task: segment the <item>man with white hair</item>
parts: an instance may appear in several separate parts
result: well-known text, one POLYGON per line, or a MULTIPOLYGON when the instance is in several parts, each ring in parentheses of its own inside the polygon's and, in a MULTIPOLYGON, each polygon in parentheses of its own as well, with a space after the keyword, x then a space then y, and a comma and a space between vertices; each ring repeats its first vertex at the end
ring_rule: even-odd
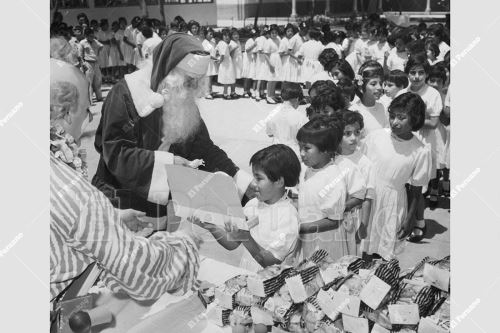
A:
POLYGON ((154 50, 152 64, 127 76, 115 85, 109 93, 102 109, 102 118, 96 133, 95 144, 97 151, 101 154, 97 171, 92 183, 103 191, 120 208, 132 208, 144 212, 151 217, 162 217, 162 223, 166 220, 169 190, 165 165, 172 164, 175 158, 184 158, 187 165, 188 160, 203 159, 206 164, 199 169, 211 172, 221 171, 234 178, 241 198, 246 193, 247 197, 253 197, 252 176, 239 169, 224 152, 212 142, 205 124, 200 115, 196 101, 204 95, 205 75, 210 57, 196 38, 183 33, 174 33, 161 42, 154 50))

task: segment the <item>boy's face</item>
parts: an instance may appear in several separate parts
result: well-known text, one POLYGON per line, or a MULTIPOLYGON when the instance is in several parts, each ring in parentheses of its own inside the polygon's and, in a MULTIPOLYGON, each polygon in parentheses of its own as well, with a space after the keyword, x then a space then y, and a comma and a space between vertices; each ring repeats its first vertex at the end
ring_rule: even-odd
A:
POLYGON ((86 39, 90 42, 94 41, 95 37, 93 33, 88 35, 87 34, 86 39))
POLYGON ((402 88, 397 87, 395 83, 394 82, 386 81, 384 83, 384 92, 389 98, 393 99, 397 96, 396 95, 402 88))
POLYGON ((341 144, 341 153, 344 155, 348 155, 353 154, 356 149, 359 143, 360 133, 361 133, 360 126, 356 121, 354 124, 349 125, 345 125, 343 137, 341 144))
POLYGON ((423 66, 419 65, 411 68, 408 74, 408 78, 410 82, 410 84, 414 90, 418 90, 418 89, 422 88, 425 83, 427 75, 423 66))
POLYGON ((282 185, 280 180, 274 182, 270 180, 262 169, 258 168, 252 167, 252 171, 254 179, 253 180, 253 184, 256 192, 256 196, 259 201, 263 202, 267 202, 275 198, 282 193, 280 192, 284 185, 282 185))

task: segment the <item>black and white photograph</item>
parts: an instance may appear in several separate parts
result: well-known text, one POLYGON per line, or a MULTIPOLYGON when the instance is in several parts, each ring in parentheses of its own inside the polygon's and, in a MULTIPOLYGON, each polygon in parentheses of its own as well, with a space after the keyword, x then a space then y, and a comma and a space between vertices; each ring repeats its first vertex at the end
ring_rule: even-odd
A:
MULTIPOLYGON (((467 7, 487 14, 487 9, 471 2, 455 16, 451 0, 54 0, 34 5, 21 0, 7 16, 18 15, 8 22, 33 21, 32 36, 23 36, 12 23, 5 31, 17 34, 6 41, 4 68, 15 71, 2 79, 9 83, 0 120, 0 135, 16 152, 6 154, 2 180, 10 191, 4 207, 15 216, 4 221, 11 229, 0 236, 0 266, 6 276, 0 294, 18 277, 20 285, 10 310, 46 318, 32 332, 72 333, 402 333, 497 332, 484 326, 495 318, 477 311, 496 305, 500 272, 486 273, 487 266, 497 266, 495 245, 500 237, 497 188, 499 154, 492 107, 480 106, 500 86, 479 48, 495 44, 500 15, 498 10, 477 24, 461 18, 476 16, 467 7), (460 123, 454 129, 454 144, 451 150, 451 103, 455 98, 478 104, 475 109, 453 101, 460 123), (22 309, 32 299, 41 298, 42 307, 22 309), (11 38, 31 51, 18 51, 11 38), (467 32, 452 33, 452 24, 467 32), (458 283, 458 278, 470 282, 470 288, 458 283), (462 154, 469 164, 455 158, 462 154), (41 69, 37 75, 28 65, 41 69), (42 177, 44 184, 30 182, 42 177), (453 100, 450 94, 453 75, 453 100)), ((12 332, 29 330, 17 313, 8 321, 18 321, 12 332)), ((487 52, 491 61, 497 51, 487 52)))

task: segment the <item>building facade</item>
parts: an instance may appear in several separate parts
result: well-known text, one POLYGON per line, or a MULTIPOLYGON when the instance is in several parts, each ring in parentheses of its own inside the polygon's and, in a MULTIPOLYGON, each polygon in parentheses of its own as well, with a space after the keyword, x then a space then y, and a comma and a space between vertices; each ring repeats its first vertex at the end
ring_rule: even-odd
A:
MULTIPOLYGON (((99 20, 105 18, 112 22, 120 17, 125 17, 129 23, 134 16, 141 16, 142 12, 139 4, 139 0, 54 0, 50 2, 52 11, 55 5, 55 1, 59 1, 59 11, 63 16, 66 23, 70 25, 77 25, 77 15, 83 12, 91 19, 95 19, 99 20)), ((217 25, 217 9, 216 0, 163 0, 165 17, 167 24, 174 19, 175 16, 180 15, 187 21, 193 19, 204 25, 217 25)), ((158 0, 146 0, 148 15, 151 18, 161 19, 161 17, 158 0)))

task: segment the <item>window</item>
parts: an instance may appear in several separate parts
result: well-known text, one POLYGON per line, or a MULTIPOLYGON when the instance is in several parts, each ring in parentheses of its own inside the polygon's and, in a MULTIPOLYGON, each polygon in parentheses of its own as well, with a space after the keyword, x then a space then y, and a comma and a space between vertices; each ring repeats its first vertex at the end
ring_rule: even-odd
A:
POLYGON ((211 0, 164 0, 166 4, 188 4, 205 3, 212 3, 215 1, 211 0))
MULTIPOLYGON (((140 2, 140 0, 94 0, 94 3, 96 8, 109 7, 118 7, 135 6, 139 6, 140 2)), ((146 0, 146 4, 149 5, 156 5, 158 4, 158 0, 146 0)))
POLYGON ((50 3, 50 9, 54 9, 55 7, 56 1, 58 4, 58 8, 61 9, 83 8, 89 8, 88 1, 89 0, 51 0, 50 3))

